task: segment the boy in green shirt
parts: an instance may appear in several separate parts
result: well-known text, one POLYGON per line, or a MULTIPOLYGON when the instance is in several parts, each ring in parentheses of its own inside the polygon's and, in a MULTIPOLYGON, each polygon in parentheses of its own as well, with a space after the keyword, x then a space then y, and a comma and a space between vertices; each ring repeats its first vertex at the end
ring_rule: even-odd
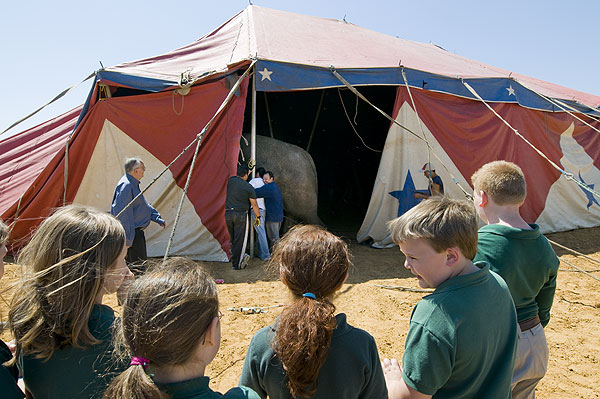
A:
POLYGON ((418 278, 419 285, 424 288, 436 288, 432 294, 424 297, 413 309, 401 369, 396 360, 385 359, 382 364, 390 399, 423 398, 510 398, 510 388, 517 337, 516 313, 506 283, 484 263, 475 265, 472 261, 477 249, 477 216, 472 205, 466 202, 444 198, 430 198, 389 223, 392 238, 406 256, 405 267, 418 278))
POLYGON ((513 163, 504 161, 494 161, 483 166, 473 174, 472 181, 474 188, 474 202, 477 212, 486 225, 479 230, 479 242, 475 260, 488 261, 492 270, 502 276, 508 286, 516 308, 519 325, 519 336, 512 385, 512 394, 514 399, 534 398, 536 386, 546 373, 549 354, 544 329, 550 318, 550 313, 556 286, 556 279, 559 261, 553 249, 536 224, 527 224, 518 211, 526 197, 526 183, 523 173, 519 167, 513 163))

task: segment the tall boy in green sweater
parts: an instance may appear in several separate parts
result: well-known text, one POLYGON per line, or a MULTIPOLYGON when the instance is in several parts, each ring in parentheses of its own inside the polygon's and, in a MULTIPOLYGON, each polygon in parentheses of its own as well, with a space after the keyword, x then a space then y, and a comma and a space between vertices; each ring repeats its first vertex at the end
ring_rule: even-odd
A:
POLYGON ((474 188, 474 202, 477 212, 486 225, 478 231, 478 248, 474 261, 485 261, 490 264, 490 269, 502 276, 508 286, 515 304, 520 329, 512 385, 512 394, 514 399, 534 398, 536 386, 546 373, 549 355, 544 329, 550 318, 550 313, 556 286, 556 279, 559 261, 553 249, 536 224, 529 224, 520 216, 519 209, 526 197, 526 185, 523 173, 519 167, 513 163, 504 161, 494 161, 483 166, 473 174, 472 181, 474 188))

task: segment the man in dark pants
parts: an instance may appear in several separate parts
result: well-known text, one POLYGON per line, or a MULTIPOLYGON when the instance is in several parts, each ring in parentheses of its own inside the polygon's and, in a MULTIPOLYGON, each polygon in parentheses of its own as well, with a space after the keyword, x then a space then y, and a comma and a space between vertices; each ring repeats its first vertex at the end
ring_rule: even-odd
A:
POLYGON ((249 173, 249 168, 245 165, 239 165, 237 169, 237 176, 233 176, 229 178, 227 186, 225 213, 226 224, 230 235, 232 269, 237 270, 244 269, 247 265, 249 257, 245 252, 246 243, 248 234, 248 208, 250 204, 255 216, 254 223, 260 223, 260 214, 256 199, 256 195, 254 189, 247 181, 249 173))
MULTIPOLYGON (((125 230, 126 236, 126 245, 128 248, 126 260, 134 273, 139 274, 144 272, 142 265, 147 258, 145 235, 143 230, 153 221, 164 228, 166 224, 157 210, 150 205, 145 199, 143 194, 118 217, 121 222, 125 230)), ((113 197, 111 208, 111 214, 117 216, 141 191, 139 187, 140 181, 143 177, 145 172, 145 166, 140 158, 130 158, 125 161, 124 167, 126 173, 119 181, 116 186, 113 197)))
POLYGON ((264 198, 266 210, 266 231, 271 247, 273 247, 279 240, 279 232, 284 216, 283 209, 282 194, 276 182, 275 184, 275 177, 272 171, 268 171, 264 173, 263 178, 265 185, 255 190, 258 196, 264 198))

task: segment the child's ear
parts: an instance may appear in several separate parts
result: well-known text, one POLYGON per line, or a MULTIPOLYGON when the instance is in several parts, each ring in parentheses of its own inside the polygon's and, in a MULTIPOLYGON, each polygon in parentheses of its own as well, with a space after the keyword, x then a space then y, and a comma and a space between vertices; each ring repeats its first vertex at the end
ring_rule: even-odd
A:
POLYGON ((446 251, 446 257, 447 257, 446 261, 446 265, 450 267, 454 266, 458 261, 459 259, 459 250, 456 248, 448 248, 446 251))
POLYGON ((220 326, 220 321, 219 317, 214 317, 210 324, 205 333, 205 345, 214 345, 217 339, 221 337, 219 332, 220 326))
POLYGON ((486 206, 487 205, 489 200, 488 197, 487 193, 484 191, 480 191, 480 196, 481 200, 479 206, 482 207, 486 206))

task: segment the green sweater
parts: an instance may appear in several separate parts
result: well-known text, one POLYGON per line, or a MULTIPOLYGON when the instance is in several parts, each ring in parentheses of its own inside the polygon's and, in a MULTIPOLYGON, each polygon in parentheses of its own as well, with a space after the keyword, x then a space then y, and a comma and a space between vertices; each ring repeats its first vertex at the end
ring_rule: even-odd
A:
POLYGON ((7 367, 2 365, 4 362, 9 361, 12 357, 10 350, 4 342, 0 340, 0 397, 7 399, 21 399, 25 397, 24 393, 20 389, 17 384, 19 373, 18 368, 14 366, 7 367))
MULTIPOLYGON (((337 326, 333 333, 331 344, 326 360, 318 375, 318 389, 312 398, 317 399, 387 399, 387 390, 376 345, 373 337, 363 330, 355 328, 346 323, 346 314, 336 314, 337 326)), ((287 385, 287 379, 281 364, 275 356, 271 344, 277 323, 258 331, 251 340, 240 380, 240 386, 246 386, 251 388, 263 398, 278 399, 291 399, 287 385)))
POLYGON ((506 399, 511 397, 511 384, 517 339, 517 328, 516 313, 505 282, 485 264, 478 264, 481 270, 465 275, 454 277, 440 284, 433 293, 423 298, 413 309, 402 362, 403 380, 411 387, 421 393, 432 396, 436 399, 446 398, 453 399, 481 398, 506 399))
POLYGON ((540 233, 538 224, 530 224, 533 230, 524 230, 496 224, 491 224, 482 227, 479 231, 478 238, 478 248, 475 261, 485 261, 489 263, 492 270, 500 275, 507 283, 516 308, 519 322, 529 319, 538 315, 544 327, 548 324, 556 286, 556 280, 559 264, 559 260, 547 239, 540 233))
POLYGON ((46 361, 28 355, 22 356, 20 360, 24 381, 28 391, 36 398, 55 398, 59 399, 72 398, 102 398, 104 392, 110 381, 124 369, 126 365, 115 364, 112 358, 112 329, 115 319, 113 310, 109 307, 104 305, 94 305, 88 324, 88 328, 93 336, 102 341, 101 343, 84 349, 77 349, 71 346, 56 350, 51 358, 46 361))
POLYGON ((244 387, 239 387, 233 388, 226 392, 224 395, 209 388, 209 377, 204 376, 194 379, 180 382, 165 384, 161 384, 157 383, 158 388, 172 396, 171 399, 217 399, 221 398, 236 399, 258 399, 260 398, 255 392, 248 388, 244 387))

